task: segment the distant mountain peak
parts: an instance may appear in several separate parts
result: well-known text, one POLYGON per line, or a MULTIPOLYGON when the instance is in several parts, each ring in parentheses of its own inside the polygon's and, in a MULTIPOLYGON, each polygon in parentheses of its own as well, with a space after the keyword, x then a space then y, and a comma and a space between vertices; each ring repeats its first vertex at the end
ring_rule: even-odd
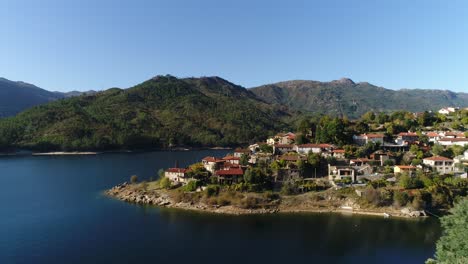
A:
POLYGON ((345 85, 355 85, 355 83, 352 79, 348 78, 340 78, 342 79, 332 81, 332 83, 340 84, 345 85))

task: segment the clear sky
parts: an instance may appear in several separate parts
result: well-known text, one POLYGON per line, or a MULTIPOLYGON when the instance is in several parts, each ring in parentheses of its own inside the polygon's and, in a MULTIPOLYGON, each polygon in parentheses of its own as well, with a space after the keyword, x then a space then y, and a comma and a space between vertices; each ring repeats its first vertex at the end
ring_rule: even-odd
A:
POLYGON ((416 88, 447 89, 468 92, 468 1, 458 0, 393 0, 343 1, 329 0, 318 1, 192 0, 145 1, 91 0, 68 1, 64 0, 0 0, 0 76, 13 80, 20 80, 32 83, 46 89, 59 91, 101 89, 112 87, 129 87, 159 74, 170 74, 180 77, 217 75, 241 85, 248 87, 285 80, 302 79, 326 81, 347 77, 357 81, 366 81, 388 88, 416 88))

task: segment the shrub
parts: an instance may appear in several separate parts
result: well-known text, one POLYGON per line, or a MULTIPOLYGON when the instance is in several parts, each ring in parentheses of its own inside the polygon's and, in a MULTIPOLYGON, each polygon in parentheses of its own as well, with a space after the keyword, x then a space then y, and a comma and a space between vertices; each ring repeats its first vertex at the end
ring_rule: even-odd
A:
POLYGON ((296 193, 296 189, 294 185, 293 184, 289 182, 285 182, 281 188, 281 193, 285 195, 291 195, 296 193))
POLYGON ((408 193, 405 192, 395 191, 393 195, 393 199, 396 205, 399 206, 404 206, 409 202, 410 198, 408 194, 408 193))
POLYGON ((420 195, 417 195, 413 197, 412 206, 413 209, 416 210, 420 210, 424 208, 425 207, 425 203, 420 195))
POLYGON ((169 179, 170 178, 164 177, 162 179, 161 177, 159 184, 160 188, 170 189, 169 188, 171 187, 171 183, 169 179))
POLYGON ((270 192, 272 191, 268 191, 263 194, 264 198, 271 201, 273 200, 277 200, 281 197, 280 196, 278 193, 270 192))
POLYGON ((199 186, 199 182, 196 180, 192 180, 188 182, 183 188, 184 191, 188 192, 192 192, 196 191, 199 186))
POLYGON ((130 182, 133 184, 138 182, 138 176, 136 175, 132 175, 130 178, 130 182))
POLYGON ((249 196, 247 197, 241 201, 240 206, 241 208, 248 209, 253 209, 258 208, 260 202, 259 199, 254 197, 249 196))
POLYGON ((211 197, 219 194, 220 188, 219 186, 215 185, 210 185, 205 189, 205 193, 206 197, 211 197))

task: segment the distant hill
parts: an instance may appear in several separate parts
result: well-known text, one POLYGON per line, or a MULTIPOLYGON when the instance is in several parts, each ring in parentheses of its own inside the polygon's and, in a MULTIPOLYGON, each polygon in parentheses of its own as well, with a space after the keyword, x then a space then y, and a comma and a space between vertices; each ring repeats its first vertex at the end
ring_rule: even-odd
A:
POLYGON ((328 82, 298 80, 275 83, 252 88, 251 91, 264 100, 271 103, 286 106, 296 110, 327 114, 339 116, 342 115, 352 118, 356 118, 369 111, 381 111, 404 110, 415 112, 430 110, 437 110, 443 107, 450 106, 457 106, 464 107, 468 106, 468 93, 457 93, 445 90, 406 89, 398 90, 393 90, 387 89, 370 84, 366 82, 356 83, 349 79, 344 78, 339 80, 328 82))
POLYGON ((45 90, 31 84, 23 82, 17 82, 8 80, 4 78, 0 78, 0 118, 13 115, 23 110, 31 107, 37 105, 46 103, 55 100, 65 97, 60 93, 56 93, 45 90))
POLYGON ((64 99, 31 108, 13 117, 0 120, 0 147, 17 147, 50 150, 62 149, 69 150, 158 147, 179 146, 229 146, 254 142, 280 130, 286 126, 282 119, 288 118, 288 114, 261 100, 251 91, 218 77, 191 78, 181 79, 170 76, 159 76, 128 89, 114 88, 94 94, 64 99))
POLYGON ((87 94, 93 94, 97 92, 92 90, 84 92, 77 91, 65 92, 51 92, 28 83, 19 81, 12 81, 4 78, 0 78, 0 118, 12 116, 28 108, 38 105, 47 103, 55 100, 87 94))

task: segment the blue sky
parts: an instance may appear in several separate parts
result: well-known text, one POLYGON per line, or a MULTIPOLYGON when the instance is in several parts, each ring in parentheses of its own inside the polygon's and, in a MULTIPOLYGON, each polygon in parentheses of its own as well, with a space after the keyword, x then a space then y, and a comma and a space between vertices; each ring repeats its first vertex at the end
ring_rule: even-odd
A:
POLYGON ((159 74, 170 74, 180 77, 217 75, 241 85, 248 87, 285 80, 302 79, 326 81, 347 77, 357 81, 366 81, 391 89, 412 88, 446 89, 468 92, 468 1, 455 0, 369 1, 334 0, 320 1, 225 1, 217 0, 179 1, 110 1, 0 0, 0 76, 13 80, 26 81, 47 89, 59 91, 101 89, 112 87, 129 87, 159 74))

